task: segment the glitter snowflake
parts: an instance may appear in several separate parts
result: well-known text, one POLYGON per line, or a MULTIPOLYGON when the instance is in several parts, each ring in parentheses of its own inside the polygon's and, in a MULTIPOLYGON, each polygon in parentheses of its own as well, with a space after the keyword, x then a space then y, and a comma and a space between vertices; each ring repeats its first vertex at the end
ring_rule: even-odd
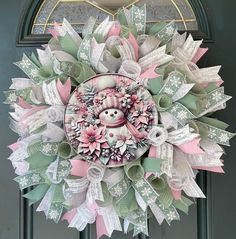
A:
POLYGON ((142 31, 144 26, 142 26, 144 25, 140 22, 136 24, 137 31, 142 31))
POLYGON ((168 220, 172 221, 173 220, 176 218, 176 215, 174 211, 169 211, 171 212, 168 212, 167 216, 168 220))
POLYGON ((23 59, 21 63, 20 64, 22 68, 28 68, 30 65, 30 63, 28 59, 23 59))
POLYGON ((25 177, 23 177, 20 181, 21 188, 22 187, 24 187, 28 185, 29 180, 25 177))
POLYGON ((212 94, 212 98, 214 101, 218 101, 222 99, 222 94, 219 92, 217 91, 212 94))
POLYGON ((8 97, 8 100, 11 102, 13 102, 17 100, 17 97, 15 93, 10 93, 8 97))
POLYGON ((139 9, 138 8, 135 15, 138 19, 142 19, 145 15, 143 10, 139 9))
POLYGON ((174 29, 171 25, 167 27, 166 28, 166 32, 168 35, 172 35, 174 31, 174 29))
POLYGON ((179 87, 181 83, 179 81, 179 77, 178 79, 175 75, 171 81, 170 79, 170 85, 177 88, 178 87, 179 87))
POLYGON ((173 94, 173 90, 171 88, 167 87, 166 89, 165 87, 165 93, 171 95, 173 94))
POLYGON ((114 187, 114 191, 115 195, 120 196, 124 193, 123 192, 122 188, 118 185, 114 187))
POLYGON ((149 196, 152 192, 150 188, 144 188, 141 192, 143 196, 149 196))
POLYGON ((51 210, 49 213, 49 217, 52 219, 56 219, 59 215, 59 213, 55 210, 51 210))
POLYGON ((181 120, 185 120, 187 117, 187 112, 183 110, 181 110, 177 113, 177 117, 181 120))
POLYGON ((50 144, 47 144, 43 145, 43 149, 42 147, 43 152, 48 153, 52 150, 52 146, 50 144))
POLYGON ((226 133, 222 133, 219 137, 220 141, 226 143, 229 139, 227 134, 226 133))
POLYGON ((32 69, 30 73, 31 76, 34 77, 38 76, 38 70, 34 69, 32 69))
POLYGON ((69 166, 69 162, 65 160, 64 160, 60 162, 60 165, 63 167, 68 167, 69 166))
POLYGON ((39 182, 41 178, 40 175, 36 174, 35 174, 33 175, 32 175, 31 179, 33 183, 35 183, 39 182))

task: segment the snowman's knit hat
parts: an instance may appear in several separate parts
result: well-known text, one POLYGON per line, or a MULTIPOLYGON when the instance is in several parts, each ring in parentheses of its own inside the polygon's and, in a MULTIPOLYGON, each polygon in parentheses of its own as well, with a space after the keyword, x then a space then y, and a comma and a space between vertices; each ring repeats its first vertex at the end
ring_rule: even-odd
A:
POLYGON ((121 104, 121 103, 118 98, 114 95, 108 95, 106 96, 102 99, 100 99, 100 102, 96 104, 96 106, 94 108, 95 115, 97 115, 97 116, 103 111, 107 109, 113 108, 118 109, 122 111, 124 111, 124 109, 121 104))

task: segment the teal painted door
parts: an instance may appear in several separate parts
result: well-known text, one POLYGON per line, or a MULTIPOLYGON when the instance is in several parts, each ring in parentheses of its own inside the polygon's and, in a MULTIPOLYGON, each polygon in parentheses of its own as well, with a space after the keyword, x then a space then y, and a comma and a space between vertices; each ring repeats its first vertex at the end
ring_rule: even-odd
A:
MULTIPOLYGON (((208 198, 205 200, 200 200, 191 208, 189 216, 181 214, 181 221, 173 223, 171 227, 165 224, 159 227, 157 223, 151 220, 149 225, 150 229, 150 239, 157 239, 231 239, 235 238, 235 229, 236 213, 235 200, 236 162, 234 158, 236 154, 236 147, 226 149, 225 162, 225 167, 226 175, 201 174, 199 178, 199 183, 205 188, 208 198)), ((35 213, 35 208, 29 208, 26 201, 21 200, 20 197, 17 184, 12 179, 14 175, 11 164, 7 159, 10 153, 6 146, 17 139, 15 134, 11 132, 7 125, 9 121, 7 113, 9 109, 7 105, 0 106, 0 151, 1 155, 0 178, 1 185, 0 190, 0 239, 95 239, 95 229, 93 226, 89 227, 83 232, 79 234, 75 229, 67 229, 66 223, 62 222, 55 224, 46 220, 42 213, 35 213)), ((207 45, 210 49, 205 58, 201 62, 202 66, 222 64, 223 66, 221 74, 225 82, 226 93, 230 95, 236 95, 236 64, 234 59, 236 52, 235 37, 236 39, 236 30, 234 26, 235 16, 236 2, 232 0, 225 1, 217 0, 205 0, 204 5, 210 22, 213 39, 207 45)), ((20 59, 23 52, 31 52, 34 48, 16 47, 17 29, 21 14, 24 10, 26 0, 10 0, 6 1, 0 0, 0 91, 7 90, 10 84, 10 79, 17 76, 23 76, 22 73, 11 63, 20 59)), ((219 117, 232 125, 236 122, 236 114, 234 110, 234 105, 236 105, 236 98, 231 100, 226 110, 219 113, 219 117)), ((131 235, 124 236, 120 233, 114 233, 112 238, 116 239, 121 238, 132 238, 131 235)), ((0 101, 3 102, 3 94, 0 92, 0 101)), ((231 130, 236 131, 234 126, 231 130)), ((236 140, 232 140, 233 145, 236 140)))

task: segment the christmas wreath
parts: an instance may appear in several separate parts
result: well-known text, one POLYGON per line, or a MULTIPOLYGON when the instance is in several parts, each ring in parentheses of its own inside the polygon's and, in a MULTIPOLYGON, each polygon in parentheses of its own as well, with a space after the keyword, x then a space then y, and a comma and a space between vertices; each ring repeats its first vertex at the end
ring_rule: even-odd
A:
POLYGON ((19 135, 19 140, 8 147, 13 151, 9 158, 18 176, 14 179, 22 190, 30 188, 23 196, 29 200, 30 205, 39 201, 37 211, 43 211, 48 218, 58 222, 61 218, 67 220, 70 226, 82 231, 89 224, 96 222, 97 233, 98 237, 104 234, 110 236, 114 230, 127 232, 133 230, 134 236, 140 233, 148 234, 147 218, 154 216, 160 225, 165 220, 169 224, 174 220, 179 220, 177 209, 187 213, 193 198, 205 197, 195 180, 198 170, 205 170, 222 173, 223 162, 221 158, 224 152, 220 145, 229 145, 229 140, 235 135, 226 131, 227 124, 215 118, 210 117, 211 113, 225 108, 225 104, 231 97, 224 94, 223 82, 219 74, 220 66, 199 68, 196 64, 208 49, 199 47, 203 41, 194 41, 191 35, 179 34, 175 27, 174 21, 168 23, 162 22, 146 26, 146 7, 133 6, 129 9, 119 9, 116 21, 111 21, 107 18, 99 24, 94 17, 90 17, 84 27, 81 37, 64 18, 62 25, 56 23, 50 31, 53 37, 42 49, 37 49, 37 55, 23 55, 23 59, 15 63, 29 78, 13 78, 9 91, 5 92, 6 100, 13 110, 10 114, 10 128, 19 135))

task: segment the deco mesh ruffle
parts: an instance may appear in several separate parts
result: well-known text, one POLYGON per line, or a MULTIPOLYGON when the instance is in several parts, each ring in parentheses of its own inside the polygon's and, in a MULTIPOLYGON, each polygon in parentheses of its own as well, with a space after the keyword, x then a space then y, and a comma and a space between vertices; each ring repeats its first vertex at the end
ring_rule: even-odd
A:
POLYGON ((179 34, 175 27, 174 21, 169 23, 162 22, 146 26, 146 7, 133 6, 129 9, 119 9, 116 21, 111 21, 107 18, 99 24, 93 16, 89 18, 85 26, 81 37, 64 18, 62 25, 56 24, 50 31, 53 37, 42 49, 37 49, 37 55, 23 56, 22 60, 15 63, 29 78, 13 78, 9 91, 5 92, 7 103, 11 105, 10 120, 10 128, 19 135, 19 140, 8 147, 13 151, 9 158, 18 176, 14 180, 19 183, 21 191, 27 188, 33 189, 23 196, 29 200, 29 204, 39 203, 36 211, 43 211, 48 218, 57 222, 61 219, 67 220, 70 226, 82 231, 89 224, 96 222, 97 236, 107 235, 111 236, 114 230, 127 232, 133 230, 134 236, 140 233, 148 235, 148 217, 155 217, 159 225, 165 220, 168 224, 180 218, 178 210, 188 213, 188 208, 193 202, 190 198, 201 198, 205 197, 195 180, 198 171, 202 170, 223 173, 223 162, 221 158, 224 152, 220 145, 229 146, 229 141, 235 134, 226 131, 227 124, 215 118, 210 117, 213 112, 223 109, 231 97, 224 94, 223 82, 219 74, 220 66, 199 68, 196 64, 208 49, 201 47, 202 41, 194 41, 191 35, 179 34))

